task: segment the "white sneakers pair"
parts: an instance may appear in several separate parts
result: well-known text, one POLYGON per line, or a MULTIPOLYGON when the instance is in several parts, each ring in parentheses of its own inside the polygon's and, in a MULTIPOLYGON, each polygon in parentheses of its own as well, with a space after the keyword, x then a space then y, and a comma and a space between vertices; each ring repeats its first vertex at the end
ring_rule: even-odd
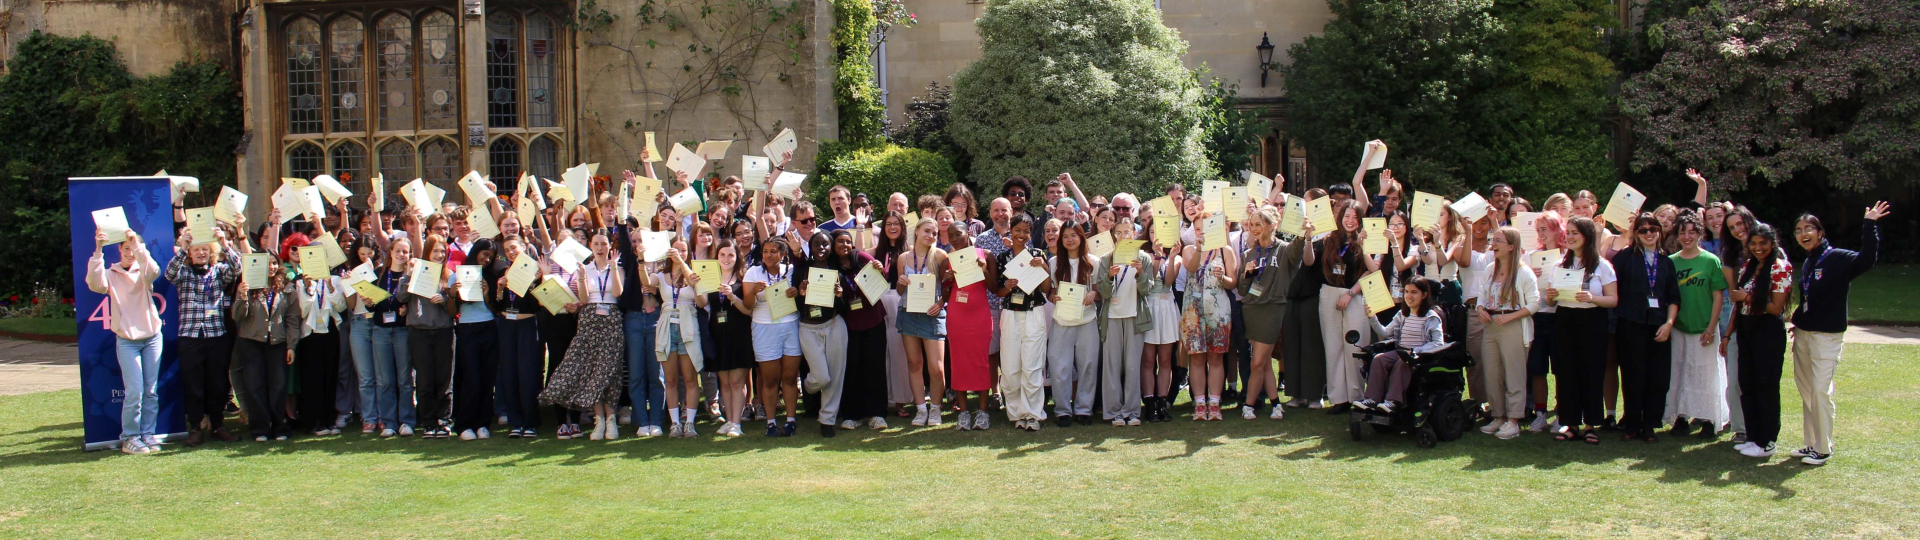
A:
POLYGON ((1746 442, 1735 446, 1734 449, 1743 455, 1748 457, 1759 458, 1767 458, 1772 456, 1775 451, 1775 445, 1773 444, 1762 446, 1752 442, 1746 442))
POLYGON ((1479 429, 1481 432, 1495 436, 1500 439, 1507 440, 1518 437, 1520 433, 1520 428, 1517 421, 1512 421, 1504 419, 1496 419, 1479 429))
POLYGON ((923 426, 939 426, 943 424, 942 413, 939 409, 925 404, 918 406, 917 411, 913 418, 911 425, 916 427, 923 426))

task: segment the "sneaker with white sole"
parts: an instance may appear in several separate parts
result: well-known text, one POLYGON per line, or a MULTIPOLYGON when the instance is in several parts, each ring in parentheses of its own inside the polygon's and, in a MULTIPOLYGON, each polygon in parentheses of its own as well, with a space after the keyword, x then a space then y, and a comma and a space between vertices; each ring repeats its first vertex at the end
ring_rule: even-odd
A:
POLYGON ((851 419, 847 419, 840 422, 839 427, 844 430, 851 430, 856 429, 860 424, 856 421, 851 419))
POLYGON ((918 406, 917 411, 913 417, 910 424, 912 426, 918 427, 927 425, 928 419, 928 408, 924 404, 918 406))
POLYGON ((943 422, 943 412, 940 408, 930 407, 928 410, 926 425, 932 427, 942 426, 943 422))
POLYGON ((1382 412, 1388 414, 1392 414, 1394 410, 1400 405, 1393 401, 1383 401, 1377 407, 1377 409, 1382 412))
POLYGON ((885 430, 890 427, 883 417, 876 416, 870 419, 867 424, 870 429, 877 430, 885 430))
POLYGON ((398 435, 404 437, 409 437, 414 434, 414 430, 410 425, 402 424, 398 430, 398 435))
POLYGON ((1112 425, 1116 427, 1125 427, 1127 423, 1125 417, 1115 417, 1112 421, 1112 425))
POLYGON ((1127 426, 1138 426, 1142 425, 1141 419, 1137 416, 1129 416, 1125 421, 1127 426))
POLYGON ((972 429, 972 411, 960 411, 956 422, 957 430, 962 431, 968 431, 972 429))
POLYGON ((509 419, 506 415, 501 415, 496 418, 497 425, 509 425, 509 419))
POLYGON ((477 439, 485 440, 490 438, 490 431, 485 427, 480 427, 475 430, 475 434, 477 439))
POLYGON ((621 425, 631 425, 632 409, 629 405, 628 407, 622 407, 617 410, 617 422, 621 425))
POLYGON ((1741 454, 1748 457, 1761 458, 1767 458, 1772 456, 1775 451, 1775 444, 1769 444, 1764 446, 1754 445, 1748 443, 1749 447, 1741 451, 1741 454))
POLYGON ((473 430, 469 429, 470 430, 464 430, 459 434, 459 438, 464 441, 470 441, 477 440, 477 436, 473 430))
POLYGON ((1751 442, 1744 442, 1734 446, 1733 449, 1735 451, 1744 454, 1750 448, 1756 447, 1757 445, 1751 442))
POLYGON ((673 438, 679 438, 683 436, 684 430, 683 424, 679 423, 673 423, 668 430, 668 437, 673 438))
POLYGON ((120 443, 120 450, 124 453, 134 455, 147 454, 146 447, 138 438, 129 438, 120 443))
POLYGON ((395 436, 396 434, 395 430, 389 428, 385 428, 380 431, 379 436, 385 438, 389 438, 395 436))
POLYGON ((1809 450, 1809 454, 1801 459, 1802 463, 1809 465, 1823 465, 1831 458, 1832 454, 1823 454, 1809 450))
POLYGON ((1242 411, 1242 418, 1246 420, 1253 420, 1257 418, 1257 414, 1253 405, 1248 405, 1244 404, 1240 407, 1242 411))
POLYGON ((1546 430, 1548 426, 1548 422, 1545 415, 1536 415, 1534 420, 1529 424, 1526 430, 1532 432, 1540 432, 1546 430))
POLYGON ((1504 419, 1497 419, 1480 428, 1480 432, 1488 434, 1494 434, 1505 425, 1504 419))
POLYGON ((976 431, 983 431, 989 429, 990 423, 990 415, 986 410, 976 411, 974 418, 974 422, 973 429, 976 431))
POLYGON ((684 425, 682 432, 682 436, 685 438, 694 438, 698 436, 697 428, 694 423, 689 422, 684 425))
POLYGON ((620 426, 618 422, 609 422, 609 424, 606 431, 605 440, 616 440, 620 438, 620 426))
POLYGON ((1521 431, 1518 422, 1505 422, 1493 435, 1502 440, 1508 440, 1519 437, 1521 431))
POLYGON ((1817 453, 1810 447, 1805 447, 1796 449, 1789 452, 1789 456, 1793 458, 1804 458, 1817 453))
POLYGON ((1276 420, 1282 420, 1284 417, 1284 405, 1275 402, 1269 415, 1269 419, 1276 420))

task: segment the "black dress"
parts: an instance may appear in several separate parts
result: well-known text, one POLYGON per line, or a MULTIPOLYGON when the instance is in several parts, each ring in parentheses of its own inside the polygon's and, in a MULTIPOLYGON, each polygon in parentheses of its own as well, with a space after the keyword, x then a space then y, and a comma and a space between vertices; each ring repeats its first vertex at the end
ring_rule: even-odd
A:
MULTIPOLYGON (((713 337, 713 352, 704 362, 703 371, 716 373, 729 370, 754 368, 757 364, 754 355, 751 331, 751 313, 740 312, 718 292, 708 294, 708 308, 705 312, 708 319, 709 335, 713 337)), ((742 282, 737 278, 731 285, 736 292, 742 290, 742 282)))

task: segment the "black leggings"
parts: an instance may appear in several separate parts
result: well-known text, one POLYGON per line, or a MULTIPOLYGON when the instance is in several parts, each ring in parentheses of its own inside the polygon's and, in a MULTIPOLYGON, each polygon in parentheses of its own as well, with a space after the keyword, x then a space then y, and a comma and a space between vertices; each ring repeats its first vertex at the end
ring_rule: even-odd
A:
POLYGON ((1556 309, 1552 360, 1555 379, 1555 392, 1558 396, 1558 420, 1561 425, 1570 427, 1603 425, 1602 393, 1606 366, 1607 308, 1571 308, 1563 306, 1556 309))
POLYGON ((1735 335, 1738 342, 1739 361, 1738 382, 1741 393, 1740 399, 1749 442, 1763 447, 1776 441, 1781 427, 1781 401, 1779 389, 1787 343, 1783 320, 1771 315, 1741 316, 1741 323, 1735 335))
POLYGON ((296 357, 295 366, 298 371, 300 381, 297 405, 298 417, 294 423, 297 428, 309 430, 333 427, 338 412, 335 408, 340 354, 340 341, 330 334, 316 334, 300 341, 296 347, 296 357))
POLYGON ((220 430, 225 416, 224 408, 228 401, 231 390, 231 381, 229 369, 232 358, 233 338, 230 334, 208 338, 180 337, 177 342, 180 368, 178 375, 184 391, 186 420, 188 429, 198 429, 201 419, 209 419, 211 428, 220 430))
POLYGON ((415 378, 414 386, 418 421, 422 428, 446 428, 451 406, 451 377, 453 366, 453 328, 408 328, 408 347, 415 378))
MULTIPOLYGON (((565 358, 566 353, 578 330, 578 315, 571 313, 563 313, 539 318, 539 337, 546 347, 546 376, 550 380, 554 373, 565 358)), ((558 424, 579 424, 580 413, 560 405, 552 405, 558 424)))

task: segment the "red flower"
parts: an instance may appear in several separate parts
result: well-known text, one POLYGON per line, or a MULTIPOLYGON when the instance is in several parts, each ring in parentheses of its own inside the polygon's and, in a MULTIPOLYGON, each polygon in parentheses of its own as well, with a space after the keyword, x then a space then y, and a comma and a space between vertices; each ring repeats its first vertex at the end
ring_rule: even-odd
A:
POLYGON ((19 298, 17 295, 13 295, 9 297, 9 301, 13 302, 17 302, 19 298))
POLYGON ((62 301, 63 304, 71 305, 75 302, 73 298, 63 298, 62 301))
POLYGON ((39 300, 38 297, 35 297, 31 298, 31 303, 37 305, 39 300))

